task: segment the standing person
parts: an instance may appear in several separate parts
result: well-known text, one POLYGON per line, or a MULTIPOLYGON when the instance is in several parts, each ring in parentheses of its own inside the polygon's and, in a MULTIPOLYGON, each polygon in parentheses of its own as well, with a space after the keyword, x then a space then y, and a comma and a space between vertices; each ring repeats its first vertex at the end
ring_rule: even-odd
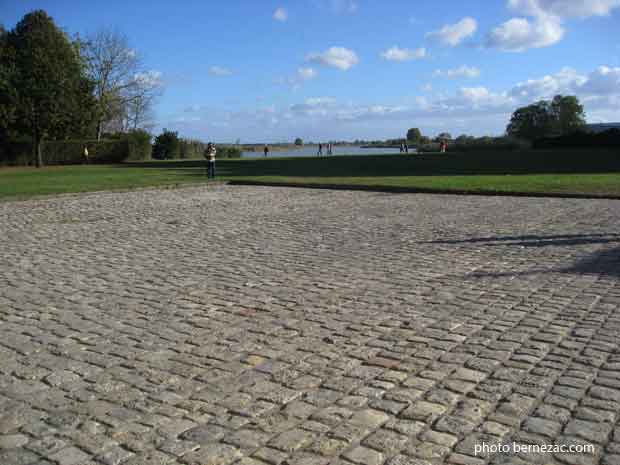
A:
POLYGON ((321 156, 322 154, 322 143, 319 143, 318 148, 317 156, 321 156))
POLYGON ((83 152, 83 159, 85 164, 89 164, 89 153, 86 145, 84 145, 83 152))
POLYGON ((209 142, 205 151, 204 156, 208 160, 207 171, 208 178, 215 178, 215 167, 216 149, 213 143, 209 142))
POLYGON ((267 145, 265 143, 264 150, 264 156, 267 157, 269 152, 269 149, 267 145))
POLYGON ((399 149, 400 149, 400 153, 404 153, 404 143, 401 143, 399 149))
POLYGON ((408 143, 405 143, 404 145, 405 153, 409 153, 409 150, 408 143))

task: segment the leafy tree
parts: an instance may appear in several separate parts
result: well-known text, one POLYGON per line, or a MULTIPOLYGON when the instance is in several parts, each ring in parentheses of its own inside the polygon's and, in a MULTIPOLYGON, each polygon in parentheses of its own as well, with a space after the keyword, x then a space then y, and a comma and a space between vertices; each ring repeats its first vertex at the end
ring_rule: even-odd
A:
POLYGON ((0 141, 7 138, 9 129, 14 121, 16 113, 16 94, 12 83, 13 79, 12 75, 15 71, 15 63, 13 51, 8 45, 8 34, 2 25, 0 25, 0 141))
POLYGON ((9 52, 13 57, 14 71, 10 73, 8 81, 15 94, 15 125, 32 136, 34 157, 38 167, 43 165, 41 147, 44 140, 49 138, 62 139, 80 132, 89 125, 93 115, 92 83, 85 75, 78 50, 45 12, 40 9, 27 14, 8 35, 6 41, 9 52))
POLYGON ((544 100, 527 106, 519 108, 512 114, 511 119, 506 129, 507 135, 529 140, 535 140, 551 133, 553 126, 553 118, 549 102, 544 100))
POLYGON ((567 135, 584 129, 586 122, 584 109, 576 96, 568 96, 556 95, 551 102, 551 110, 554 121, 554 129, 561 135, 567 135))
POLYGON ((172 159, 179 158, 180 154, 180 140, 177 132, 164 129, 162 133, 156 137, 153 146, 152 157, 158 159, 172 159))
POLYGON ((294 142, 295 145, 298 146, 302 146, 303 144, 303 140, 300 138, 296 138, 294 142))
POLYGON ((407 131, 406 140, 411 142, 418 143, 419 142, 421 137, 422 137, 421 131, 417 128, 412 128, 407 131))
POLYGON ((505 132, 509 135, 529 140, 533 140, 552 135, 566 135, 585 128, 585 115, 584 110, 577 97, 556 95, 551 102, 543 100, 527 106, 519 108, 514 112, 505 132))
POLYGON ((443 132, 439 134, 437 138, 439 140, 452 140, 452 137, 450 133, 446 132, 443 132))

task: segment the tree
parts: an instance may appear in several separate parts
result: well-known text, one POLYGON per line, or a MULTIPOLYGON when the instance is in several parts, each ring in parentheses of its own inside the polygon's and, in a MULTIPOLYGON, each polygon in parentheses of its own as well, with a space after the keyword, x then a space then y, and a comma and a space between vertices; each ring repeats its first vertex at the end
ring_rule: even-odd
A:
POLYGON ((50 138, 62 139, 73 135, 89 125, 93 117, 92 83, 86 76, 78 50, 43 10, 36 10, 26 15, 7 36, 6 42, 14 61, 14 70, 10 74, 8 79, 9 85, 13 87, 15 95, 15 119, 13 124, 32 135, 33 155, 38 167, 43 165, 41 146, 44 140, 50 138))
POLYGON ((172 159, 179 158, 180 152, 180 140, 178 136, 178 132, 171 131, 164 129, 162 133, 156 137, 153 146, 152 157, 158 159, 172 159))
POLYGON ((506 129, 507 135, 518 137, 529 140, 533 140, 552 135, 566 135, 584 128, 585 124, 585 115, 584 110, 577 97, 556 95, 551 102, 543 100, 527 106, 519 108, 514 112, 506 129))
POLYGON ((550 134, 553 128, 553 119, 549 102, 543 100, 527 106, 519 108, 512 114, 511 119, 506 129, 508 135, 532 141, 550 134))
POLYGON ((296 138, 294 142, 295 145, 298 146, 302 146, 303 144, 303 140, 300 138, 296 138))
POLYGON ((554 130, 561 135, 567 135, 584 129, 586 122, 584 109, 576 96, 568 96, 556 95, 551 102, 551 110, 554 122, 554 130))
POLYGON ((13 75, 15 71, 15 63, 13 51, 8 45, 8 33, 1 24, 0 27, 0 141, 6 139, 9 129, 12 125, 15 119, 16 113, 16 93, 12 83, 14 80, 13 75))
POLYGON ((406 139, 417 144, 422 136, 421 131, 417 128, 412 128, 407 131, 406 139))
POLYGON ((447 141, 452 140, 452 137, 450 133, 447 132, 443 132, 439 134, 437 138, 438 140, 442 140, 447 141))
POLYGON ((126 36, 117 31, 104 29, 88 37, 84 43, 89 75, 95 83, 95 95, 98 105, 98 113, 96 135, 99 140, 105 130, 120 131, 149 127, 152 120, 152 107, 161 90, 161 84, 159 80, 159 73, 142 71, 140 59, 136 51, 130 48, 126 36))

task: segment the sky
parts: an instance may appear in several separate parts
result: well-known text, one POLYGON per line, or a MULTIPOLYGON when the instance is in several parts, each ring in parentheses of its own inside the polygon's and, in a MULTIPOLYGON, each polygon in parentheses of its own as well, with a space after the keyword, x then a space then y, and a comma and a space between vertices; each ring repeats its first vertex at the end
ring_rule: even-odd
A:
POLYGON ((0 22, 9 30, 29 11, 43 8, 66 33, 86 36, 104 28, 113 28, 127 35, 131 47, 143 58, 144 70, 162 86, 162 94, 155 108, 156 132, 164 128, 178 131, 181 136, 221 142, 263 143, 289 142, 298 137, 311 141, 397 138, 405 135, 408 128, 419 127, 424 135, 435 136, 439 133, 479 135, 502 135, 513 111, 518 107, 559 94, 577 95, 584 105, 588 122, 620 122, 620 0, 381 0, 185 0, 173 3, 167 0, 107 0, 104 7, 80 0, 0 0, 0 22))

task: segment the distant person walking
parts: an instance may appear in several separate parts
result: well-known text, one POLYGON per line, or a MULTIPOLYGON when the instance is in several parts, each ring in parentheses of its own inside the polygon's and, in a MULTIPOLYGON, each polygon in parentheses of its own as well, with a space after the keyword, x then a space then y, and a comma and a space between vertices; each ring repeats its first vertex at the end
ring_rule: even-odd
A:
POLYGON ((447 149, 447 142, 443 140, 440 143, 440 151, 441 153, 445 153, 447 149))
POLYGON ((400 153, 404 153, 405 149, 404 147, 404 143, 401 143, 399 149, 400 149, 400 153))
POLYGON ((264 156, 267 157, 269 153, 269 149, 267 145, 265 145, 264 148, 264 156))
POLYGON ((90 160, 89 159, 89 154, 86 144, 83 149, 83 159, 85 164, 89 164, 90 160))
POLYGON ((319 143, 318 145, 318 149, 317 156, 322 156, 323 152, 323 148, 322 143, 319 143))
POLYGON ((327 155, 332 155, 332 145, 333 144, 329 143, 327 145, 327 155))
POLYGON ((215 146, 213 143, 209 142, 206 149, 204 153, 204 157, 208 160, 207 169, 207 174, 208 178, 215 178, 215 160, 217 151, 215 146))
POLYGON ((404 144, 405 153, 409 153, 409 147, 407 143, 404 144))

